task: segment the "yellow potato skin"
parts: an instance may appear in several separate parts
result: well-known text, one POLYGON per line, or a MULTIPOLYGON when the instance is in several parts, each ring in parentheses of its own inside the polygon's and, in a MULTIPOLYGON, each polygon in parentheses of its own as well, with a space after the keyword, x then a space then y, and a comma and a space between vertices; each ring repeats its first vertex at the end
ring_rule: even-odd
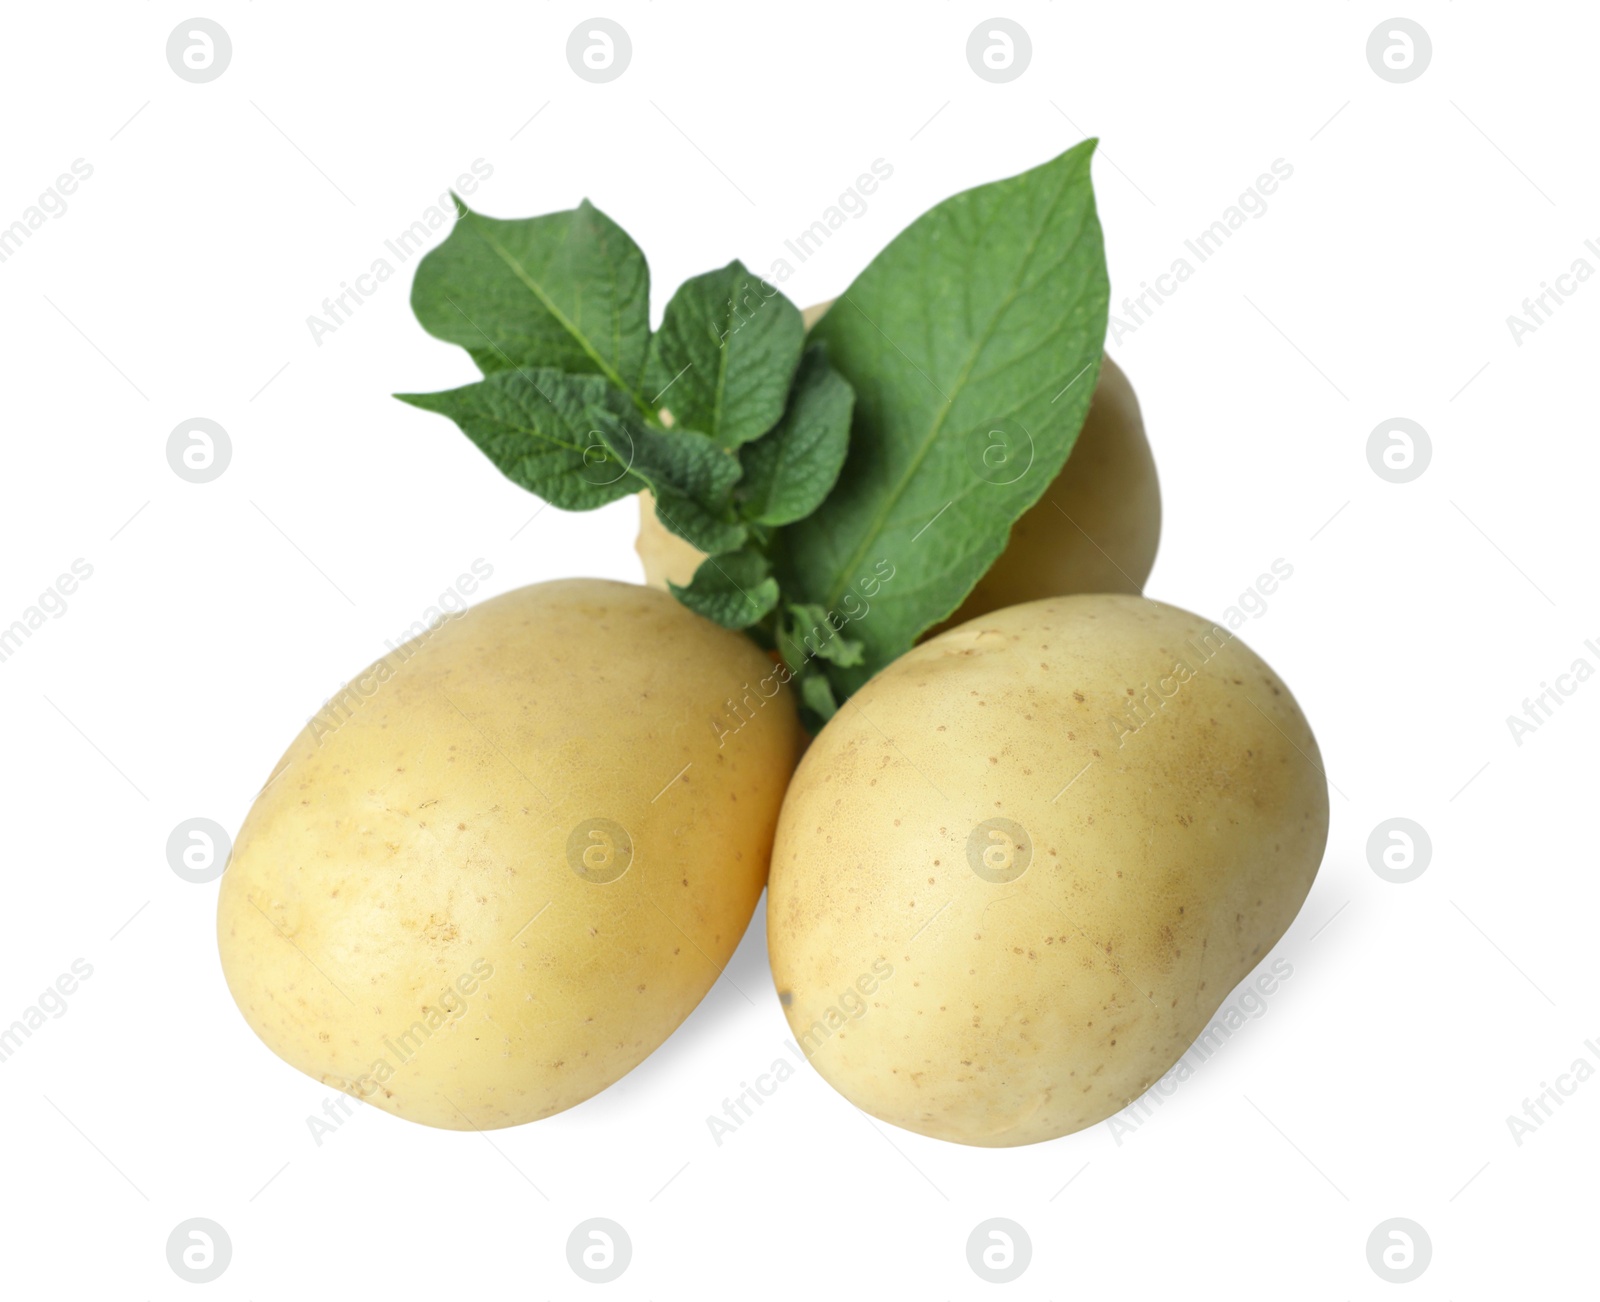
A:
POLYGON ((800 735, 789 693, 781 690, 729 736, 722 704, 771 673, 772 665, 750 641, 701 619, 656 590, 593 579, 532 585, 485 602, 377 662, 293 741, 244 821, 221 885, 217 926, 225 980, 249 1024, 274 1052, 304 1073, 406 1119, 450 1129, 505 1127, 546 1117, 589 1098, 635 1067, 679 1025, 713 984, 744 932, 764 884, 776 819, 800 735), (585 835, 580 823, 609 818, 631 837, 631 856, 620 841, 585 835), (591 874, 627 869, 608 883, 579 876, 586 851, 591 874))
POLYGON ((820 1073, 853 1103, 883 1120, 937 1138, 981 1146, 1013 1146, 1065 1136, 1120 1111, 1176 1063, 1229 993, 1283 934, 1309 891, 1326 843, 1329 800, 1309 724, 1280 678, 1228 630, 1171 606, 1129 595, 1082 595, 1035 602, 983 616, 920 645, 872 679, 817 736, 793 778, 780 820, 769 885, 768 938, 773 974, 792 1030, 820 1073), (985 881, 973 865, 1021 863, 1004 842, 973 830, 990 818, 1011 819, 1032 859, 1014 881, 985 881), (1141 727, 1129 704, 1147 701, 1141 727))
MULTIPOLYGON (((1103 360, 1088 416, 1066 464, 1039 501, 1015 522, 1007 547, 956 611, 934 633, 988 612, 1049 596, 1100 592, 1141 593, 1154 564, 1160 538, 1161 500, 1156 469, 1136 396, 1124 373, 1107 354, 1103 360)), ((667 581, 686 586, 704 555, 659 524, 649 493, 640 494, 640 527, 636 545, 649 585, 665 589, 667 581)), ((805 310, 807 329, 832 305, 825 303, 805 310)))

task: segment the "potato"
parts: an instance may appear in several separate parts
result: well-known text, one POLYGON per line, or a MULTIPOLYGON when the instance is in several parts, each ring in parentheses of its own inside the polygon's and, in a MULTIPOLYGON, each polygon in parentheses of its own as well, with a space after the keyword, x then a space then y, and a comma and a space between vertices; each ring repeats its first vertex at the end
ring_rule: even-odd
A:
POLYGON ((361 675, 294 740, 244 822, 221 886, 217 929, 226 981, 248 1023, 275 1053, 310 1076, 410 1120, 452 1129, 504 1127, 546 1117, 587 1099, 634 1068, 682 1022, 713 984, 741 938, 765 882, 774 827, 800 735, 794 709, 759 648, 647 588, 592 579, 534 585, 490 600, 406 644, 361 675), (740 721, 723 703, 747 693, 752 701, 740 721))
MULTIPOLYGON (((1099 592, 1140 593, 1153 566, 1160 535, 1161 505, 1158 478, 1136 397, 1123 371, 1105 355, 1087 419, 1067 463, 1040 500, 1014 523, 1008 546, 954 614, 934 632, 988 612, 1047 596, 1099 592)), ((704 555, 663 527, 655 515, 650 493, 640 493, 640 528, 636 546, 649 585, 665 589, 667 582, 687 585, 704 555)), ((808 308, 804 315, 808 329, 831 304, 808 308)))
POLYGON ((1282 680, 1227 629, 1170 606, 1128 595, 1084 595, 1038 601, 980 617, 916 647, 869 682, 818 735, 793 778, 780 821, 769 886, 768 937, 773 974, 794 1035, 826 1080, 864 1111, 912 1131, 973 1145, 1012 1146, 1064 1136, 1116 1113, 1167 1072, 1295 917, 1321 861, 1329 821, 1326 785, 1312 731, 1282 680))

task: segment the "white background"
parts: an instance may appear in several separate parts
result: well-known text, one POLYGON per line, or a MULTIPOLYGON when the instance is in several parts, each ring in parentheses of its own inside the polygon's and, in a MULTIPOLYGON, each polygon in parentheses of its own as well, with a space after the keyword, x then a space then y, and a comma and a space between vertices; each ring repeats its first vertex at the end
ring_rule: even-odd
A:
POLYGON ((0 270, 6 421, 0 623, 10 623, 77 557, 95 567, 68 607, 0 666, 7 890, 0 1025, 82 957, 94 975, 0 1070, 4 1125, 0 1284, 7 1296, 190 1297, 164 1255, 174 1225, 201 1215, 225 1226, 235 1255, 204 1297, 589 1297, 565 1259, 566 1235, 590 1215, 625 1225, 635 1256, 609 1297, 989 1296, 965 1258, 971 1228, 1004 1215, 1030 1234, 1033 1263, 1005 1296, 1388 1297, 1365 1252, 1373 1227, 1401 1215, 1427 1229, 1434 1259, 1405 1297, 1486 1299, 1592 1289, 1600 1080, 1586 1082, 1519 1146, 1505 1120, 1580 1057, 1600 1066, 1595 940, 1595 680, 1518 747, 1505 721, 1600 638, 1593 577, 1594 364, 1600 285, 1586 284, 1518 347, 1505 318, 1600 238, 1594 153, 1596 13, 1581 6, 1412 4, 1434 45, 1426 74, 1401 86, 1375 76, 1364 52, 1383 5, 1009 5, 1034 42, 1025 75, 999 86, 973 75, 964 48, 987 5, 619 3, 604 10, 632 35, 632 66, 610 85, 581 82, 564 57, 569 31, 595 11, 567 4, 211 5, 234 45, 224 76, 189 85, 167 67, 167 34, 193 11, 166 3, 8 6, 0 52, 0 226, 15 220, 79 157, 94 174, 0 270), (836 294, 892 235, 940 198, 1050 158, 1088 133, 1104 140, 1094 171, 1117 303, 1161 270, 1279 157, 1293 178, 1144 325, 1112 347, 1141 397, 1167 504, 1151 595, 1216 617, 1279 557, 1295 572, 1242 635, 1287 678, 1316 728, 1335 791, 1328 855, 1302 914, 1274 952, 1294 968, 1267 1008, 1130 1134, 1104 1126, 1025 1150, 964 1149, 867 1121, 807 1068, 718 1147, 705 1119, 785 1050, 759 913, 726 978, 660 1051, 612 1089, 563 1116, 488 1137, 422 1129, 366 1107, 318 1147, 306 1126, 329 1092, 278 1061, 251 1035, 222 985, 214 934, 215 885, 188 885, 167 867, 167 834, 194 815, 235 829, 271 765, 308 715, 479 557, 494 565, 491 592, 571 573, 637 579, 631 501, 588 516, 541 512, 444 421, 388 397, 472 379, 466 355, 425 335, 409 313, 410 263, 318 347, 305 321, 479 157, 494 167, 474 204, 504 218, 597 201, 646 249, 657 313, 679 281, 737 255, 761 271, 877 157, 894 176, 783 288, 801 305, 836 294), (213 484, 183 483, 166 465, 168 432, 197 414, 227 428, 234 459, 213 484), (1434 458, 1414 483, 1387 484, 1367 465, 1368 433, 1394 415, 1426 427, 1434 458), (1394 815, 1421 822, 1434 843, 1428 871, 1400 886, 1368 867, 1368 833, 1394 815))

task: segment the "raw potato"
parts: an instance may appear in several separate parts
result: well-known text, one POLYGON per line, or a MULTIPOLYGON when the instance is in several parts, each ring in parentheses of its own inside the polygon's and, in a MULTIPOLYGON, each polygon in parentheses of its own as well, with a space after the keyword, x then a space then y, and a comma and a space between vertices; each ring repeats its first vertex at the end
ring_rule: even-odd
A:
POLYGON ((574 579, 525 588, 485 602, 379 661, 308 725, 281 760, 243 825, 221 885, 218 926, 224 974, 245 1019, 275 1053, 314 1078, 410 1120, 452 1129, 506 1127, 551 1115, 594 1095, 635 1067, 684 1020, 717 978, 745 930, 765 881, 773 830, 800 733, 788 692, 777 693, 727 737, 717 730, 723 702, 771 673, 770 661, 747 639, 712 625, 651 588, 574 579))
POLYGON ((1289 925, 1309 890, 1325 845, 1329 806, 1317 745, 1293 697, 1271 669, 1227 630, 1173 607, 1130 595, 1053 598, 984 616, 918 646, 870 681, 816 737, 793 780, 782 812, 769 885, 768 940, 775 981, 795 1036, 826 1080, 867 1113, 926 1135, 975 1145, 1014 1146, 1063 1136, 1115 1114, 1167 1072, 1289 925))
MULTIPOLYGON (((1009 545, 951 618, 933 631, 941 631, 978 615, 1047 596, 1102 592, 1140 593, 1153 566, 1160 536, 1161 502, 1156 470, 1136 397, 1126 376, 1107 354, 1103 360, 1091 408, 1068 462, 1042 498, 1014 523, 1009 545)), ((636 545, 649 585, 665 589, 667 581, 687 585, 704 555, 659 524, 650 494, 642 493, 640 529, 636 545)), ((803 313, 808 329, 830 305, 822 303, 803 313)))

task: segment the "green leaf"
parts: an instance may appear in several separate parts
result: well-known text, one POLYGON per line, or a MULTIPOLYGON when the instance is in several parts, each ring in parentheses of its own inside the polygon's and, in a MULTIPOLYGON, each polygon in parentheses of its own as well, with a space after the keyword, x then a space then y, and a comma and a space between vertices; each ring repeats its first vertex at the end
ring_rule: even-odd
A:
POLYGON ((843 667, 859 665, 863 659, 863 648, 859 641, 843 634, 841 628, 845 621, 836 626, 823 606, 811 604, 787 604, 779 631, 779 649, 787 665, 797 674, 812 661, 825 660, 843 667))
POLYGON ((459 218, 447 238, 419 262, 412 291, 412 308, 423 327, 435 336, 465 347, 484 374, 523 368, 550 368, 576 373, 602 375, 641 405, 640 388, 649 339, 649 271, 642 251, 622 229, 586 200, 576 209, 526 219, 503 221, 473 213, 458 199, 459 218))
POLYGON ((744 516, 761 524, 782 525, 804 518, 821 504, 837 480, 847 452, 854 395, 849 383, 827 362, 825 347, 817 343, 807 349, 795 378, 793 390, 781 421, 764 435, 740 450, 743 473, 739 491, 744 516))
POLYGON ((693 497, 663 485, 653 487, 656 513, 669 530, 709 556, 734 550, 742 545, 748 536, 748 531, 742 524, 728 521, 707 510, 693 497))
POLYGON ((765 556, 752 549, 746 548, 735 552, 709 557, 698 566, 689 586, 669 585, 673 595, 688 608, 729 629, 744 629, 764 618, 776 605, 779 598, 778 584, 770 575, 770 566, 765 556))
POLYGON ((841 698, 914 644, 916 637, 954 609, 1003 550, 1012 525, 1058 474, 1082 425, 1095 384, 1107 323, 1108 281, 1090 177, 1091 139, 1027 173, 958 194, 920 217, 875 258, 812 331, 856 394, 850 453, 835 490, 814 514, 781 530, 780 582, 787 599, 834 608, 888 565, 895 577, 881 586, 858 630, 866 651, 862 665, 829 671, 841 698))
POLYGON ((732 492, 741 472, 737 458, 697 431, 679 428, 665 429, 648 424, 633 414, 621 413, 604 405, 591 407, 589 416, 604 443, 629 471, 651 489, 655 499, 655 511, 664 526, 702 551, 712 555, 737 549, 748 537, 748 528, 733 517, 732 492))
POLYGON ((676 424, 702 431, 724 448, 733 448, 761 436, 779 420, 801 355, 805 335, 801 314, 792 302, 735 260, 722 269, 691 278, 674 293, 666 308, 661 328, 651 340, 645 380, 652 408, 666 406, 676 424))
POLYGON ((509 479, 565 510, 590 510, 640 490, 644 485, 600 438, 589 412, 596 408, 629 409, 627 400, 598 375, 571 375, 546 368, 498 372, 477 383, 437 393, 395 395, 403 402, 450 417, 509 479))
POLYGON ((799 676, 799 686, 802 703, 814 718, 805 720, 810 731, 814 733, 837 713, 839 707, 828 678, 819 672, 810 672, 799 676))

